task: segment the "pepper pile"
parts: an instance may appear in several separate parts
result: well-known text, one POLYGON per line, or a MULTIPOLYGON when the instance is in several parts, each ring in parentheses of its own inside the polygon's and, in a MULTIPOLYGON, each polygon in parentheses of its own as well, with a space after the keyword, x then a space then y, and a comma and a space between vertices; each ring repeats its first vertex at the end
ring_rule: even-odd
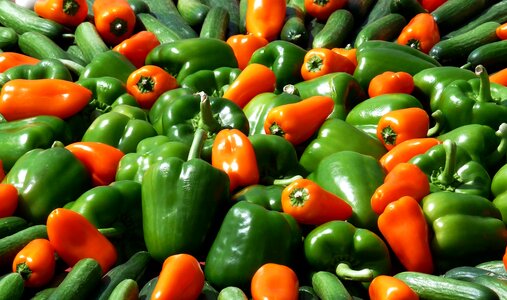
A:
POLYGON ((507 1, 489 0, 179 0, 37 0, 26 7, 19 1, 0 0, 0 299, 440 299, 507 299, 507 1))

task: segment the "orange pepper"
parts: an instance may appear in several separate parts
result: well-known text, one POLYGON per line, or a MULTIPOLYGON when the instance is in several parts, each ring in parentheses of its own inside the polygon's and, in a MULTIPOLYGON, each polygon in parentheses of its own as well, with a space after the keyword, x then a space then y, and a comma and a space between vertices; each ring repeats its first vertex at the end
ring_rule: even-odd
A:
POLYGON ((411 47, 421 51, 427 54, 431 49, 434 45, 440 41, 440 36, 438 26, 432 15, 429 13, 419 13, 412 18, 409 22, 402 30, 399 35, 397 39, 397 44, 407 45, 411 47))
POLYGON ((79 141, 65 146, 65 148, 78 158, 83 164, 91 175, 93 186, 107 185, 115 181, 116 172, 120 161, 124 154, 121 150, 107 144, 99 142, 87 142, 79 141))
POLYGON ((351 60, 327 48, 312 48, 305 54, 303 63, 301 69, 301 75, 304 80, 310 80, 330 73, 339 72, 344 72, 349 74, 353 74, 355 67, 351 60))
POLYGON ((2 73, 12 67, 25 64, 34 65, 40 62, 40 60, 36 58, 23 54, 15 52, 0 52, 0 73, 2 73))
POLYGON ((204 285, 204 274, 197 259, 191 255, 187 254, 174 254, 165 259, 156 285, 151 295, 151 300, 194 300, 198 298, 204 285))
POLYGON ((149 31, 144 30, 138 32, 130 37, 124 40, 118 44, 113 48, 113 51, 116 51, 122 54, 137 68, 144 66, 146 57, 151 50, 160 44, 159 40, 155 34, 149 31))
POLYGON ((84 108, 92 98, 92 92, 88 89, 74 82, 58 79, 13 79, 4 84, 0 92, 0 112, 8 121, 37 116, 42 115, 50 115, 59 117, 65 119, 76 114, 84 108))
POLYGON ((418 300, 419 298, 418 294, 413 291, 406 283, 401 280, 391 276, 387 275, 379 275, 373 279, 368 289, 370 300, 418 300))
POLYGON ((274 92, 276 85, 276 75, 271 69, 261 64, 254 63, 248 65, 230 85, 222 97, 232 101, 242 108, 253 98, 260 93, 269 92, 274 92))
POLYGON ((335 11, 339 9, 344 8, 347 3, 347 0, 304 0, 304 4, 306 12, 311 16, 315 18, 320 21, 326 21, 331 14, 335 11))
POLYGON ((161 67, 153 65, 145 65, 130 73, 127 79, 126 86, 127 92, 133 96, 141 108, 150 109, 161 94, 167 91, 178 87, 178 83, 175 77, 170 74, 161 67))
POLYGON ((410 94, 414 89, 414 83, 412 75, 406 72, 399 72, 387 71, 373 77, 369 84, 368 89, 368 94, 371 98, 379 95, 393 93, 403 93, 410 94))
POLYGON ((497 37, 502 40, 506 40, 507 38, 507 22, 506 22, 497 27, 496 32, 497 37))
POLYGON ((52 20, 56 22, 65 26, 73 27, 77 26, 85 20, 88 14, 88 5, 86 0, 37 0, 34 5, 33 9, 37 15, 46 19, 52 20))
POLYGON ((427 222, 424 214, 417 200, 409 196, 404 196, 389 204, 384 211, 378 218, 378 228, 400 262, 406 270, 431 274, 434 268, 429 239, 429 231, 427 222))
POLYGON ((17 208, 18 204, 18 192, 15 186, 11 184, 7 183, 0 183, 0 218, 6 217, 13 216, 17 208))
POLYGON ((253 146, 248 138, 244 133, 237 129, 223 129, 218 132, 213 142, 211 160, 213 166, 218 169, 222 170, 229 175, 230 183, 230 190, 232 191, 239 187, 242 187, 258 183, 260 178, 255 152, 253 146))
POLYGON ((489 76, 490 82, 491 82, 507 86, 507 68, 505 68, 501 70, 494 73, 489 76))
POLYGON ((407 140, 402 142, 395 146, 381 157, 379 160, 380 163, 386 172, 390 172, 396 165, 400 163, 407 162, 412 158, 417 155, 424 153, 432 147, 436 145, 441 143, 441 141, 435 138, 425 137, 427 138, 416 138, 407 140))
POLYGON ((250 34, 237 34, 229 37, 225 42, 230 45, 233 51, 238 63, 238 68, 242 70, 247 66, 253 53, 258 49, 267 45, 268 41, 263 37, 250 34))
POLYGON ((297 300, 298 296, 299 282, 296 273, 290 268, 284 265, 273 263, 266 263, 259 268, 254 274, 251 280, 251 292, 253 300, 275 299, 280 300, 297 300))
POLYGON ((27 244, 18 252, 13 261, 12 266, 12 271, 20 273, 24 280, 25 287, 41 288, 50 282, 54 276, 56 263, 55 260, 55 252, 49 240, 45 239, 34 239, 27 244))
POLYGON ((390 203, 404 196, 410 196, 419 201, 421 201, 423 197, 429 194, 430 190, 429 180, 426 174, 415 165, 410 163, 399 163, 385 176, 383 184, 376 188, 371 197, 371 206, 374 212, 380 215, 390 203))
POLYGON ((391 150, 395 146, 404 141, 416 138, 422 138, 427 137, 427 134, 429 127, 430 118, 428 114, 424 109, 417 107, 410 107, 391 111, 383 115, 380 119, 377 126, 377 138, 383 143, 387 150, 391 150))
POLYGON ((331 50, 336 53, 346 57, 347 58, 357 67, 357 49, 355 48, 350 47, 347 47, 343 48, 332 48, 331 50))
POLYGON ((99 34, 106 43, 112 45, 116 45, 120 43, 131 36, 134 30, 136 19, 135 13, 127 0, 95 0, 92 6, 94 18, 94 23, 99 34))
POLYGON ((117 258, 117 253, 114 246, 105 236, 100 233, 96 227, 80 214, 69 209, 63 208, 57 208, 50 213, 46 222, 48 238, 51 244, 61 259, 71 267, 83 258, 92 258, 98 261, 104 274, 115 264, 117 258))
POLYGON ((294 103, 282 105, 272 108, 268 113, 264 125, 265 134, 272 134, 279 135, 283 137, 294 145, 298 145, 309 139, 319 128, 333 110, 334 108, 334 100, 326 96, 313 96, 294 103))
POLYGON ((277 38, 284 24, 286 13, 286 0, 247 0, 246 19, 246 31, 251 34, 262 37, 269 41, 271 41, 277 38))
POLYGON ((302 178, 292 182, 283 189, 281 197, 282 210, 296 219, 299 223, 304 224, 319 225, 332 220, 346 220, 352 216, 352 207, 342 199, 332 193, 328 192, 316 183, 308 179, 302 178))

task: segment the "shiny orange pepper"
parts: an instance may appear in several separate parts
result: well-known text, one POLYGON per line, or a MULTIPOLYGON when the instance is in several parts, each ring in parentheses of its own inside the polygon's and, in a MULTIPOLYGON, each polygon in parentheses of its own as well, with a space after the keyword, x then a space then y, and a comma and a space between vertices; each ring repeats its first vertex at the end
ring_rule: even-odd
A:
POLYGON ((18 192, 15 186, 11 184, 7 183, 0 183, 0 218, 8 217, 13 216, 17 208, 18 204, 18 192))
POLYGON ((224 93, 223 98, 228 99, 232 101, 242 108, 254 97, 259 94, 267 92, 274 92, 276 85, 276 74, 269 68, 261 64, 254 63, 248 65, 230 85, 224 93))
POLYGON ((327 191, 316 183, 308 179, 300 178, 292 182, 283 189, 281 197, 282 208, 284 212, 290 215, 300 223, 304 224, 319 225, 332 220, 346 220, 352 216, 352 207, 346 202, 334 194, 327 191))
POLYGON ((430 189, 429 180, 426 174, 415 165, 410 163, 399 163, 385 176, 383 184, 377 187, 371 197, 371 207, 376 214, 380 215, 390 203, 404 196, 410 196, 419 201, 421 201, 423 197, 430 193, 430 189))
POLYGON ((225 42, 230 45, 233 51, 238 63, 238 68, 242 70, 247 66, 250 60, 252 55, 256 50, 265 46, 269 43, 264 37, 251 34, 237 34, 229 37, 225 42))
POLYGON ((55 271, 56 262, 55 259, 55 252, 49 240, 45 239, 35 239, 31 241, 20 250, 15 257, 12 264, 12 271, 15 272, 20 273, 24 280, 24 283, 26 287, 40 288, 49 283, 53 278, 55 271))
POLYGON ((390 247, 393 251, 400 262, 407 271, 420 272, 430 274, 433 272, 434 268, 429 239, 429 233, 428 224, 424 214, 417 200, 409 196, 404 196, 388 205, 378 219, 378 228, 390 247))
POLYGON ((262 37, 269 41, 271 41, 277 38, 284 24, 286 13, 287 0, 247 0, 246 19, 246 31, 251 34, 262 37))
POLYGON ((251 292, 253 300, 275 299, 280 300, 297 300, 298 298, 299 281, 295 272, 289 267, 284 265, 273 263, 266 263, 259 268, 254 274, 251 280, 251 292))
POLYGON ((370 300, 418 300, 419 298, 418 294, 409 287, 406 283, 401 280, 391 276, 387 275, 379 275, 373 279, 368 289, 370 300))
POLYGON ((174 89, 178 87, 178 83, 175 77, 170 74, 161 67, 153 65, 145 65, 130 73, 127 79, 126 86, 127 92, 133 96, 141 108, 150 109, 161 94, 167 91, 174 89))
POLYGON ((275 107, 270 110, 267 115, 264 124, 264 129, 267 134, 272 134, 279 135, 283 137, 294 145, 300 144, 309 139, 319 128, 333 110, 334 108, 334 100, 326 96, 313 96, 295 103, 287 104, 275 107))
POLYGON ((391 150, 395 146, 404 141, 416 138, 422 138, 427 137, 427 133, 429 128, 430 118, 428 114, 424 109, 417 107, 410 107, 391 111, 383 115, 380 119, 377 126, 377 138, 383 143, 387 150, 391 150))
POLYGON ((40 60, 36 58, 23 54, 15 52, 0 52, 0 73, 2 73, 12 67, 25 64, 34 65, 40 62, 40 60))
POLYGON ((222 129, 217 134, 213 143, 212 147, 211 162, 214 167, 223 171, 228 174, 230 181, 230 190, 232 191, 239 187, 243 187, 258 183, 260 178, 256 156, 253 146, 247 136, 238 129, 222 129))
POLYGON ((88 5, 86 0, 37 0, 34 5, 33 9, 37 15, 46 19, 52 20, 60 24, 71 27, 76 27, 85 20, 88 14, 88 5))
POLYGON ((107 144, 99 142, 87 142, 79 141, 70 144, 64 147, 68 150, 81 161, 91 175, 93 186, 108 185, 114 181, 115 181, 116 172, 120 161, 124 154, 121 150, 107 144))
POLYGON ((411 47, 421 51, 427 54, 431 49, 434 45, 440 41, 440 35, 439 31, 438 26, 432 15, 429 13, 419 13, 412 18, 409 22, 402 30, 399 35, 397 39, 397 44, 407 45, 411 47))
POLYGON ((174 254, 165 259, 156 285, 151 295, 151 300, 194 300, 198 298, 204 285, 204 274, 197 259, 189 254, 174 254))
POLYGON ((381 157, 379 160, 380 163, 386 172, 390 172, 397 164, 407 162, 412 158, 417 155, 424 153, 432 147, 436 145, 441 143, 441 141, 435 138, 425 137, 427 138, 416 138, 407 140, 402 142, 395 146, 381 157))
POLYGON ((92 7, 94 18, 94 23, 98 32, 101 37, 107 44, 116 45, 123 41, 131 36, 134 30, 136 19, 135 13, 127 0, 94 0, 92 7))
POLYGON ((346 57, 347 58, 357 67, 357 49, 355 48, 350 47, 347 47, 343 48, 332 48, 331 50, 334 52, 346 57))
POLYGON ((502 40, 506 40, 507 38, 507 22, 506 22, 497 27, 496 32, 497 37, 502 40))
POLYGON ((335 11, 342 8, 347 4, 347 0, 304 0, 304 4, 306 12, 311 16, 315 18, 320 21, 326 21, 330 15, 335 11))
POLYGON ((369 84, 368 89, 368 96, 373 97, 380 95, 392 93, 403 93, 410 94, 414 89, 414 83, 412 75, 406 72, 399 72, 387 71, 373 77, 369 84))
POLYGON ((59 117, 65 119, 76 114, 84 108, 92 98, 92 92, 88 89, 74 82, 58 79, 13 79, 4 84, 0 92, 0 112, 8 121, 42 115, 50 115, 59 117))
POLYGON ((347 58, 327 48, 312 48, 305 54, 303 63, 301 69, 301 75, 304 80, 310 80, 330 73, 339 72, 344 72, 349 74, 353 74, 356 66, 347 58))
POLYGON ((144 66, 146 57, 151 50, 160 44, 159 40, 155 34, 149 31, 144 30, 138 32, 130 37, 124 40, 118 44, 113 48, 113 51, 116 51, 122 54, 137 68, 144 66))
POLYGON ((507 68, 505 68, 501 70, 489 75, 490 82, 491 82, 503 85, 503 86, 507 86, 507 68))

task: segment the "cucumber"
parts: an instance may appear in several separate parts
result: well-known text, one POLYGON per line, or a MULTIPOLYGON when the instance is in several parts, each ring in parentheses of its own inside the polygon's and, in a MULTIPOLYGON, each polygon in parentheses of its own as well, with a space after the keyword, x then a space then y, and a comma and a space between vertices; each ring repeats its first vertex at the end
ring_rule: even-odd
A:
POLYGON ((130 6, 136 15, 139 13, 149 13, 151 12, 149 7, 146 1, 140 0, 127 0, 130 6))
POLYGON ((481 263, 475 266, 478 268, 484 269, 492 272, 500 274, 504 276, 507 276, 507 271, 502 260, 495 260, 491 261, 488 261, 481 263))
POLYGON ((301 9, 301 6, 297 4, 295 0, 291 0, 287 3, 286 14, 286 20, 281 30, 280 35, 280 39, 293 43, 302 47, 306 46, 308 39, 308 33, 305 22, 305 15, 304 5, 301 9))
POLYGON ((488 73, 493 73, 507 67, 507 40, 502 40, 498 41, 485 44, 473 50, 468 56, 466 65, 462 67, 474 69, 477 65, 483 65, 487 69, 488 73))
POLYGON ((334 274, 330 272, 324 271, 320 271, 312 274, 312 286, 315 292, 321 300, 331 300, 352 299, 352 297, 343 284, 339 278, 334 274))
POLYGON ((477 48, 483 45, 494 42, 499 40, 495 32, 500 23, 491 21, 482 24, 472 30, 469 31, 446 40, 442 40, 433 46, 433 48, 429 51, 429 55, 438 61, 443 65, 456 66, 461 66, 465 64, 470 53, 477 48))
POLYGON ((8 217, 0 218, 0 239, 13 234, 28 227, 28 222, 24 219, 18 216, 10 216, 8 217))
POLYGON ((215 6, 211 8, 206 17, 201 28, 200 35, 201 38, 214 38, 219 39, 225 41, 227 37, 227 31, 229 20, 229 15, 228 11, 224 8, 220 6, 215 6))
POLYGON ((69 46, 66 51, 67 52, 69 56, 74 57, 73 59, 77 59, 83 61, 84 63, 85 59, 82 51, 78 46, 74 44, 69 46))
POLYGON ((238 0, 206 0, 211 7, 222 7, 226 9, 229 15, 229 20, 228 27, 227 31, 229 36, 234 35, 240 33, 240 5, 238 0))
POLYGON ((18 36, 18 35, 15 30, 9 27, 0 27, 0 50, 6 50, 14 48, 17 46, 18 36))
POLYGON ((239 33, 245 34, 246 32, 246 20, 247 2, 249 0, 239 0, 239 33))
POLYGON ((150 254, 146 251, 139 251, 133 255, 124 263, 117 266, 110 270, 103 276, 97 289, 98 290, 94 299, 107 300, 117 285, 122 281, 126 279, 130 279, 138 281, 144 273, 151 259, 150 254))
POLYGON ((90 63, 93 58, 97 55, 106 51, 110 50, 99 34, 94 24, 90 22, 82 22, 76 27, 75 32, 75 44, 81 49, 84 59, 85 63, 90 63))
POLYGON ((360 32, 356 35, 354 43, 354 48, 356 48, 366 41, 373 40, 377 40, 392 41, 396 39, 400 33, 407 23, 406 19, 400 14, 396 13, 391 13, 373 22, 362 28, 360 32))
POLYGON ((308 23, 307 28, 308 26, 308 46, 302 48, 312 48, 313 40, 324 27, 325 25, 325 23, 320 22, 315 18, 314 18, 308 23))
POLYGON ((496 277, 500 279, 507 280, 507 276, 500 274, 484 269, 476 267, 466 266, 459 266, 446 271, 443 276, 449 278, 467 281, 474 281, 474 279, 480 276, 487 276, 496 277))
POLYGON ((475 16, 479 14, 486 5, 486 0, 453 0, 451 1, 446 1, 433 11, 431 13, 437 24, 439 29, 440 35, 444 36, 448 33, 462 26, 475 16))
POLYGON ((1 277, 0 278, 0 299, 13 300, 22 299, 24 291, 24 281, 22 277, 19 273, 13 272, 14 273, 9 273, 1 277))
POLYGON ((139 300, 150 300, 154 289, 158 281, 158 276, 149 280, 141 289, 139 293, 139 300))
POLYGON ((349 37, 353 31, 354 23, 354 19, 352 13, 345 9, 338 9, 333 12, 328 18, 324 26, 314 38, 312 44, 312 48, 334 48, 345 47, 345 42, 349 37))
POLYGON ((56 288, 57 287, 47 287, 49 288, 45 288, 37 292, 30 300, 47 300, 50 295, 51 295, 56 288))
POLYGON ((160 43, 172 42, 181 39, 179 33, 171 28, 165 25, 159 20, 151 14, 145 13, 137 14, 137 18, 144 29, 151 32, 156 36, 160 43))
POLYGON ((406 283, 421 299, 428 299, 451 300, 459 299, 482 300, 498 300, 499 298, 497 294, 491 290, 477 283, 469 282, 451 278, 418 272, 404 271, 394 275, 394 277, 399 279, 406 283))
POLYGON ((394 13, 398 13, 402 15, 407 19, 405 20, 409 20, 411 19, 418 14, 423 13, 427 13, 427 11, 426 11, 418 0, 392 0, 391 5, 391 12, 394 13))
POLYGON ((132 279, 126 279, 122 281, 114 288, 114 289, 108 299, 109 300, 136 300, 138 299, 139 289, 138 285, 136 281, 132 279))
POLYGON ((500 299, 507 299, 507 280, 496 277, 485 275, 480 275, 473 279, 473 282, 484 286, 492 290, 498 295, 500 299))
POLYGON ((13 234, 0 239, 0 266, 9 266, 9 267, 17 253, 32 240, 40 238, 48 238, 46 225, 35 225, 28 227, 13 234))
POLYGON ((377 0, 369 12, 367 16, 365 21, 363 22, 362 27, 363 27, 381 18, 390 14, 391 12, 391 1, 393 0, 377 0))
MULTIPOLYGON (((191 26, 183 19, 172 0, 150 0, 146 1, 148 5, 150 10, 159 22, 164 25, 168 28, 177 36, 181 39, 197 37, 197 34, 191 26)), ((139 17, 140 14, 136 15, 139 17)))
POLYGON ((298 299, 301 300, 319 300, 319 298, 314 289, 310 286, 305 285, 299 287, 298 295, 298 299))
POLYGON ((83 258, 74 265, 71 270, 48 298, 48 300, 67 300, 89 299, 93 291, 98 287, 102 274, 102 270, 99 263, 95 259, 89 258, 83 258))
POLYGON ((228 286, 230 287, 223 288, 220 292, 218 296, 218 300, 248 300, 248 298, 245 294, 240 288, 232 286, 228 286))
POLYGON ((375 0, 348 0, 345 8, 352 13, 355 23, 360 24, 362 24, 366 17, 370 12, 373 6, 377 1, 375 0))
POLYGON ((11 1, 0 1, 0 24, 13 29, 19 34, 33 31, 44 35, 51 39, 56 40, 61 37, 66 30, 64 26, 54 21, 40 17, 33 11, 18 5, 11 1))
POLYGON ((181 0, 177 2, 177 8, 182 18, 191 26, 200 26, 204 21, 210 9, 210 7, 199 0, 189 0, 181 1, 181 0))

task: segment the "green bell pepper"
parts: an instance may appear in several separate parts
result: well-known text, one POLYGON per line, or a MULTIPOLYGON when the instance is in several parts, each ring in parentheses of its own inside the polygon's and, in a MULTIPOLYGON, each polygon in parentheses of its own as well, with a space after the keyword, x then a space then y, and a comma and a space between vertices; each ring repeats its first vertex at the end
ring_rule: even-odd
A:
POLYGON ((504 163, 495 173, 492 177, 491 186, 491 193, 493 198, 492 201, 495 206, 500 210, 504 223, 507 224, 507 164, 504 163))
POLYGON ((121 96, 127 92, 126 88, 125 83, 117 78, 109 76, 105 76, 103 77, 89 78, 79 79, 76 83, 90 90, 93 95, 91 100, 88 106, 90 109, 99 111, 101 113, 109 111, 114 102, 121 96))
POLYGON ((240 201, 233 205, 226 214, 221 225, 218 233, 212 244, 205 261, 205 276, 213 287, 220 289, 230 286, 236 286, 248 292, 252 277, 259 267, 268 262, 293 266, 298 258, 297 253, 302 249, 302 236, 298 225, 294 218, 287 214, 269 210, 257 204, 245 201, 240 201))
POLYGON ((249 64, 256 63, 264 65, 270 68, 274 73, 276 77, 276 90, 282 91, 285 85, 298 83, 303 80, 301 74, 301 67, 304 61, 304 57, 307 51, 305 49, 290 42, 281 40, 275 40, 270 42, 265 46, 258 49, 252 54, 249 64))
POLYGON ((0 122, 0 139, 1 143, 0 150, 0 157, 5 171, 9 171, 17 160, 24 154, 32 149, 41 148, 48 148, 57 140, 67 144, 72 140, 71 137, 70 129, 62 119, 52 116, 38 116, 9 122, 0 122))
POLYGON ((229 200, 229 177, 225 172, 214 167, 209 163, 199 158, 200 152, 206 133, 201 129, 197 129, 187 161, 176 157, 167 157, 150 166, 144 175, 142 183, 142 215, 144 236, 147 249, 155 260, 163 262, 168 256, 179 253, 187 253, 199 256, 206 252, 204 245, 209 236, 213 224, 218 223, 218 216, 220 211, 229 200))
POLYGON ((276 184, 268 185, 255 184, 243 188, 237 192, 232 196, 232 201, 235 202, 241 201, 245 201, 257 204, 269 210, 277 211, 281 212, 283 211, 281 203, 281 196, 284 186, 276 184))
POLYGON ((388 247, 382 239, 374 232, 367 229, 356 227, 349 222, 336 220, 322 224, 310 231, 304 240, 304 254, 306 259, 312 268, 317 271, 329 271, 337 274, 340 279, 365 282, 366 286, 375 276, 390 274, 392 266, 388 247))
POLYGON ((113 50, 109 50, 98 54, 94 57, 90 63, 88 63, 80 73, 79 80, 89 78, 98 78, 107 76, 116 78, 120 80, 121 82, 126 83, 128 77, 136 68, 125 56, 118 52, 113 50))
POLYGON ((37 148, 29 151, 20 157, 6 175, 3 182, 14 185, 18 191, 18 206, 16 214, 31 222, 38 224, 45 224, 48 216, 53 209, 65 206, 65 204, 74 200, 85 191, 91 187, 91 180, 90 175, 84 165, 68 150, 63 147, 57 146, 46 149, 37 148))
POLYGON ((348 221, 353 225, 370 230, 377 231, 377 214, 372 210, 371 203, 371 197, 375 191, 384 181, 385 173, 378 160, 371 156, 352 151, 344 150, 329 155, 321 160, 317 167, 307 178, 314 181, 326 190, 336 195, 346 201, 353 208, 353 214, 348 221))
POLYGON ((152 165, 156 162, 162 160, 167 157, 177 157, 181 159, 186 159, 190 150, 190 146, 181 142, 171 141, 168 136, 158 135, 156 136, 148 137, 140 141, 137 146, 135 153, 127 153, 120 160, 116 174, 116 180, 132 180, 141 183, 145 172, 152 165))
POLYGON ((343 72, 338 72, 321 76, 314 79, 300 82, 294 85, 302 99, 317 95, 332 97, 335 103, 334 109, 328 118, 334 118, 345 119, 349 111, 360 102, 368 98, 366 92, 361 87, 356 79, 350 74, 343 72))
POLYGON ((433 192, 422 199, 421 204, 425 216, 433 231, 431 245, 434 261, 438 271, 445 271, 456 266, 469 265, 475 265, 481 262, 496 259, 504 254, 507 241, 507 230, 498 210, 489 199, 476 195, 462 194, 448 191, 433 192))
POLYGON ((473 161, 467 151, 451 140, 447 139, 440 144, 434 146, 423 154, 417 155, 409 160, 409 162, 419 167, 428 177, 430 184, 430 192, 445 191, 477 195, 488 198, 490 194, 490 189, 491 179, 486 169, 478 161, 473 161))
POLYGON ((237 68, 238 66, 236 58, 232 49, 226 42, 219 39, 207 38, 188 38, 184 39, 160 44, 149 52, 146 58, 146 64, 155 65, 163 68, 177 79, 180 84, 188 76, 200 70, 213 70, 220 67, 226 67, 237 68))
POLYGON ((236 79, 241 72, 241 69, 237 68, 227 67, 220 67, 214 70, 201 70, 187 76, 183 79, 181 83, 181 87, 190 89, 195 93, 203 91, 208 95, 215 97, 222 97, 224 93, 228 88, 231 83, 236 79))
POLYGON ((379 160, 387 151, 384 145, 377 139, 363 131, 341 119, 336 118, 332 118, 326 120, 321 126, 317 134, 317 137, 310 142, 303 152, 300 158, 300 163, 307 171, 312 172, 316 169, 321 160, 330 155, 337 152, 347 150, 354 151, 362 154, 369 155, 379 160))
POLYGON ((27 64, 20 65, 12 67, 0 74, 0 88, 6 83, 11 80, 16 79, 60 79, 70 81, 72 81, 72 76, 69 70, 63 63, 56 59, 50 58, 46 58, 37 63, 33 65, 27 64))

